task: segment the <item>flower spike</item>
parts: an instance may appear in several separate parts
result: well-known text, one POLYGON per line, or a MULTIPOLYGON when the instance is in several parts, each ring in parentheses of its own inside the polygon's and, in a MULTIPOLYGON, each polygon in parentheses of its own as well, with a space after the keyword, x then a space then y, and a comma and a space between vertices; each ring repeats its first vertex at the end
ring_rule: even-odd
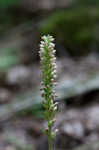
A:
POLYGON ((47 120, 48 124, 47 131, 45 128, 45 133, 48 137, 49 146, 49 150, 52 150, 52 146, 53 138, 55 138, 56 132, 58 130, 53 131, 53 129, 52 128, 56 120, 55 115, 57 108, 57 103, 54 104, 54 100, 56 96, 56 93, 54 89, 56 85, 56 81, 55 81, 57 77, 57 72, 56 67, 57 69, 56 63, 56 59, 55 55, 56 51, 54 48, 55 48, 55 44, 53 43, 54 39, 52 36, 48 35, 47 36, 43 36, 41 39, 43 40, 40 43, 40 50, 39 52, 41 65, 42 71, 42 84, 41 82, 42 87, 41 88, 42 94, 41 94, 44 99, 43 104, 43 105, 45 109, 45 119, 47 120))

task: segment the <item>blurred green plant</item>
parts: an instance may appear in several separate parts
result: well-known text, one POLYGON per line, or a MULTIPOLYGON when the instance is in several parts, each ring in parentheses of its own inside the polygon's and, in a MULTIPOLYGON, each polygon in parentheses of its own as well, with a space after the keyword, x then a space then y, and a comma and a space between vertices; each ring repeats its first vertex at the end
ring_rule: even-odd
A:
POLYGON ((30 22, 31 18, 32 18, 31 15, 27 15, 29 14, 25 11, 26 10, 22 11, 21 4, 21 0, 0 0, 0 37, 1 39, 4 35, 5 37, 5 33, 8 32, 17 26, 24 23, 30 22))
POLYGON ((99 4, 99 0, 75 0, 72 2, 76 5, 93 5, 91 6, 95 5, 98 5, 99 4))
POLYGON ((71 55, 75 55, 77 56, 85 54, 87 54, 91 51, 93 50, 93 46, 95 51, 96 50, 97 50, 99 46, 99 38, 98 34, 99 30, 99 10, 98 6, 97 8, 84 7, 80 7, 82 8, 74 8, 66 10, 54 12, 53 14, 41 24, 40 30, 42 34, 49 34, 47 33, 57 36, 58 41, 61 41, 61 45, 62 43, 68 50, 68 51, 71 55))
POLYGON ((13 131, 11 134, 10 132, 6 130, 4 134, 4 138, 7 139, 5 140, 9 142, 7 143, 11 143, 9 144, 13 145, 14 149, 17 150, 35 150, 34 145, 29 143, 29 144, 25 142, 24 138, 18 137, 17 138, 16 132, 14 135, 13 131))
POLYGON ((43 116, 44 112, 44 109, 41 104, 41 103, 34 105, 31 107, 27 109, 25 109, 21 111, 18 113, 17 112, 17 116, 21 117, 24 116, 33 116, 39 119, 44 119, 44 114, 43 116))
POLYGON ((6 71, 11 67, 19 63, 19 58, 17 52, 17 50, 12 48, 8 48, 4 49, 1 49, 0 54, 0 70, 2 71, 6 71))
POLYGON ((6 9, 10 6, 18 4, 20 1, 21 0, 0 0, 0 9, 3 8, 1 9, 6 9))

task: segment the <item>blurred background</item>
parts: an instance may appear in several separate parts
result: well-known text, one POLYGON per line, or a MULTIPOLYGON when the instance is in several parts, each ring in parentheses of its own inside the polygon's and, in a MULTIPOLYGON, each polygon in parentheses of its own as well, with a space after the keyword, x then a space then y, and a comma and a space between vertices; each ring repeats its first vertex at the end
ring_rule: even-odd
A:
POLYGON ((41 75, 38 52, 40 39, 42 35, 50 34, 55 37, 58 72, 58 86, 55 88, 59 96, 55 101, 59 101, 58 111, 56 116, 57 120, 54 127, 60 130, 54 142, 55 150, 99 150, 99 1, 97 0, 26 0, 0 0, 0 150, 48 150, 47 137, 43 136, 42 129, 46 124, 43 118, 43 114, 44 110, 41 103, 40 88, 41 75))

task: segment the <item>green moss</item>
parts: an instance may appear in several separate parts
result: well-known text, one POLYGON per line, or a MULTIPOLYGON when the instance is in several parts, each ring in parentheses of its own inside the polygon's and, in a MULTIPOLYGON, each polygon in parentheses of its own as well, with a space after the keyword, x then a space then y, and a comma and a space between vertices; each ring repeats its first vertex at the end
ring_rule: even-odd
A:
POLYGON ((42 23, 41 28, 41 33, 44 34, 51 34, 58 37, 57 38, 59 41, 61 38, 62 45, 63 43, 65 47, 68 48, 70 54, 74 55, 78 55, 86 54, 93 49, 90 47, 94 45, 97 49, 98 45, 97 45, 99 40, 97 37, 97 33, 99 32, 97 29, 99 22, 99 8, 93 8, 89 7, 85 8, 81 7, 82 8, 77 8, 69 10, 59 11, 54 13, 46 20, 42 23))

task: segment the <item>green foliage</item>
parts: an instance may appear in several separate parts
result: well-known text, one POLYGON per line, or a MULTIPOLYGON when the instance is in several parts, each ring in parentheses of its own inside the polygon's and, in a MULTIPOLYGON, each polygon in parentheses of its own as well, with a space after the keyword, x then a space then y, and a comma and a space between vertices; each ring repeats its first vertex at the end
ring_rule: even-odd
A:
POLYGON ((6 48, 8 49, 1 49, 0 54, 0 70, 4 71, 8 69, 14 65, 17 65, 15 64, 19 63, 19 59, 18 57, 17 50, 15 49, 8 48, 10 49, 6 48))
POLYGON ((35 149, 32 144, 27 144, 23 138, 19 137, 17 137, 17 135, 12 132, 11 134, 9 131, 5 131, 4 136, 5 138, 8 142, 9 143, 13 145, 15 150, 34 150, 35 149))
POLYGON ((37 104, 37 105, 31 107, 30 109, 30 107, 27 109, 22 110, 24 111, 21 111, 17 114, 19 117, 22 116, 20 117, 25 116, 34 116, 39 119, 42 119, 40 118, 44 119, 44 110, 41 104, 37 104))
POLYGON ((81 7, 82 8, 68 9, 70 10, 59 11, 54 13, 45 21, 41 24, 41 33, 44 34, 53 34, 58 37, 57 38, 59 41, 60 39, 63 45, 67 48, 72 55, 79 55, 86 54, 93 49, 92 48, 92 47, 96 47, 97 50, 98 48, 99 37, 97 36, 99 31, 98 29, 99 21, 99 8, 95 8, 81 7))
POLYGON ((18 4, 20 1, 21 0, 0 0, 0 8, 5 9, 9 7, 10 6, 18 4))
POLYGON ((0 37, 6 36, 3 34, 10 31, 8 30, 11 30, 18 25, 25 23, 23 22, 27 22, 31 19, 29 19, 30 17, 26 15, 24 15, 24 12, 18 13, 18 9, 20 12, 20 6, 21 0, 0 0, 0 37))
POLYGON ((93 5, 91 6, 95 5, 99 5, 99 0, 74 0, 74 4, 77 5, 93 5))

